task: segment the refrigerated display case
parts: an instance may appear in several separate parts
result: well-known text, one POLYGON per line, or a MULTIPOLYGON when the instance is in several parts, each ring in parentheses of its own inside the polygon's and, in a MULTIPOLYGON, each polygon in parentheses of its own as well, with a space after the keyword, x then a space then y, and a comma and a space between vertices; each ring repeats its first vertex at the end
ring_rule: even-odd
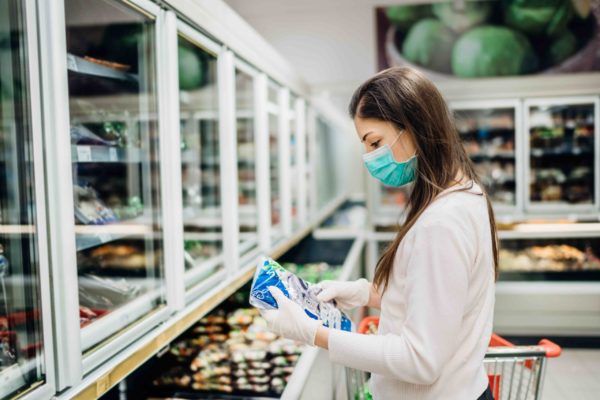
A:
POLYGON ((49 305, 44 301, 49 295, 47 260, 46 261, 43 199, 43 179, 40 175, 42 156, 40 123, 35 119, 39 115, 37 67, 35 26, 30 23, 35 20, 34 2, 10 1, 0 1, 0 398, 16 398, 26 395, 50 397, 54 392, 52 356, 51 318, 49 305))
POLYGON ((237 139, 238 185, 239 220, 240 224, 240 253, 244 254, 258 245, 258 220, 257 187, 256 151, 254 127, 255 123, 254 85, 254 77, 248 73, 236 68, 235 74, 236 94, 236 119, 237 139))
MULTIPOLYGON (((174 340, 167 351, 151 359, 127 379, 124 394, 144 398, 219 398, 242 399, 286 398, 313 399, 317 390, 321 397, 334 395, 336 385, 345 382, 338 373, 341 367, 331 364, 325 352, 315 347, 304 346, 271 333, 256 309, 249 304, 250 281, 174 340), (320 382, 324 372, 328 375, 327 383, 320 382)), ((356 279, 360 276, 363 260, 364 240, 353 238, 318 240, 307 237, 283 255, 279 261, 287 266, 293 265, 302 273, 307 273, 315 279, 317 271, 320 277, 342 279, 356 279)), ((353 317, 356 323, 360 318, 356 313, 353 317)))
POLYGON ((529 99, 525 101, 525 109, 527 180, 526 203, 527 211, 534 212, 577 213, 598 211, 599 199, 598 174, 600 154, 598 145, 599 129, 598 124, 600 120, 599 101, 598 97, 575 97, 571 98, 561 98, 529 99))
POLYGON ((493 203, 496 213, 514 212, 516 208, 521 208, 521 179, 517 179, 521 174, 521 168, 523 164, 521 160, 522 150, 517 138, 522 136, 519 100, 496 100, 484 102, 451 102, 449 105, 454 114, 456 128, 467 152, 472 161, 479 176, 493 203))
POLYGON ((208 41, 195 31, 179 33, 178 43, 181 162, 184 238, 185 284, 188 289, 224 269, 221 191, 221 160, 219 148, 219 110, 217 76, 217 54, 201 42, 208 41))
POLYGON ((120 1, 98 0, 65 0, 65 8, 70 130, 80 321, 83 352, 145 316, 165 303, 163 287, 163 248, 160 187, 157 92, 156 21, 147 14, 120 1))

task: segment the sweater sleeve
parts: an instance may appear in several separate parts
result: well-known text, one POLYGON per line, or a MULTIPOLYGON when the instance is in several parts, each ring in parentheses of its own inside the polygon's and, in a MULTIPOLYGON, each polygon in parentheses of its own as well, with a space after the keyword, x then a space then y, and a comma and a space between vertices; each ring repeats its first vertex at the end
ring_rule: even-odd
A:
MULTIPOLYGON (((406 320, 402 330, 399 334, 367 335, 331 330, 329 337, 329 352, 331 361, 353 368, 367 371, 414 384, 431 384, 437 380, 444 366, 453 354, 458 343, 458 335, 466 303, 470 262, 469 251, 464 233, 448 223, 442 222, 419 226, 415 226, 414 241, 409 251, 405 290, 406 308, 406 320)), ((385 291, 398 290, 390 285, 385 291)))

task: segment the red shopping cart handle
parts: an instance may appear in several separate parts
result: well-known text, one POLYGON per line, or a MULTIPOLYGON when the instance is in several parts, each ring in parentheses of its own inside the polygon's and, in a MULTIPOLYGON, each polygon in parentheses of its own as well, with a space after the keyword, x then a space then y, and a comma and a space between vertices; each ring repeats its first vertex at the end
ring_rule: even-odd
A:
POLYGON ((562 351, 561 347, 555 343, 547 339, 542 339, 538 344, 538 346, 543 348, 544 349, 546 353, 546 357, 551 358, 559 357, 562 351))
MULTIPOLYGON (((547 339, 543 339, 539 341, 537 346, 543 349, 546 357, 550 358, 554 358, 560 356, 562 350, 560 346, 553 342, 547 339)), ((507 347, 514 347, 514 344, 502 337, 498 335, 493 333, 490 342, 490 347, 506 346, 507 347)))

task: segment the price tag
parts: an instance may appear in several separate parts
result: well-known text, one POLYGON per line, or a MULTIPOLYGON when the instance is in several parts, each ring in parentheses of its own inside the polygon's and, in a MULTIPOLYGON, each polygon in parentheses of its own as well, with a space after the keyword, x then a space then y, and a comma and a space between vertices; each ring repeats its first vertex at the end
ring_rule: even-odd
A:
POLYGON ((112 162, 118 161, 118 156, 117 149, 115 148, 109 148, 109 160, 112 162))
POLYGON ((67 66, 69 70, 76 72, 78 72, 78 69, 77 62, 74 56, 69 54, 68 56, 67 54, 67 66))
POLYGON ((78 146, 77 149, 77 158, 79 162, 90 162, 92 161, 92 157, 91 148, 88 146, 78 146))
POLYGON ((99 240, 103 243, 107 243, 107 242, 111 241, 112 238, 110 234, 106 233, 102 233, 98 235, 99 240))

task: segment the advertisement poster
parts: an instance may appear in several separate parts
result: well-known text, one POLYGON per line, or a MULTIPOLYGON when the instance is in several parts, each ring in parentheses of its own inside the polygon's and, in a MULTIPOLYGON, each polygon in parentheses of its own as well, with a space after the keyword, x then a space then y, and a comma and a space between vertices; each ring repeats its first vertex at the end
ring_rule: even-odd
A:
POLYGON ((376 8, 377 50, 379 70, 394 66, 411 66, 419 68, 434 79, 450 79, 455 78, 472 79, 488 77, 519 76, 538 74, 563 74, 600 71, 600 0, 498 0, 494 1, 459 1, 425 4, 394 5, 376 8))

